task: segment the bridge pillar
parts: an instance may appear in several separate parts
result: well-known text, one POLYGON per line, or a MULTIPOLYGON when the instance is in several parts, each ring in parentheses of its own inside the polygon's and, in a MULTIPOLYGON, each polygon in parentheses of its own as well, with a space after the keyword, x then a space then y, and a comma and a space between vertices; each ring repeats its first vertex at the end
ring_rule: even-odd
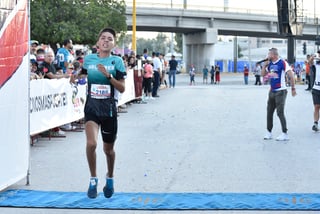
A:
POLYGON ((205 64, 209 69, 210 66, 215 64, 214 63, 215 59, 213 57, 214 45, 217 41, 217 29, 211 28, 207 28, 205 32, 201 32, 186 34, 183 35, 183 56, 185 64, 186 71, 188 72, 191 64, 193 64, 198 72, 201 72, 205 64))

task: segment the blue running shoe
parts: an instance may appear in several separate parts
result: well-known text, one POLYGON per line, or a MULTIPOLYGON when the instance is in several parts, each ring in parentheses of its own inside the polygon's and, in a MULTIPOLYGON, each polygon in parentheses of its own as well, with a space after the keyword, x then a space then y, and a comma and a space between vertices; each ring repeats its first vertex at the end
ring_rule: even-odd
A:
POLYGON ((113 179, 111 178, 107 178, 106 180, 106 184, 104 188, 103 187, 104 196, 107 198, 113 197, 112 196, 114 192, 113 181, 113 179))
POLYGON ((97 192, 98 178, 91 178, 90 181, 89 187, 88 189, 87 196, 90 198, 96 198, 98 194, 97 192))

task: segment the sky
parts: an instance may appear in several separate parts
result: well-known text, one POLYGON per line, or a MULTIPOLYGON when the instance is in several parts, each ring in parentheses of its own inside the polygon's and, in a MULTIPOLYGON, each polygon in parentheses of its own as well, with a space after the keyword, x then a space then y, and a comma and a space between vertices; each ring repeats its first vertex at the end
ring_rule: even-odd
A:
MULTIPOLYGON (((186 1, 189 8, 197 8, 207 10, 223 10, 224 4, 227 3, 229 7, 235 10, 246 13, 247 12, 254 11, 259 13, 263 13, 272 14, 276 15, 277 7, 277 0, 136 0, 136 7, 142 6, 153 7, 160 7, 171 8, 171 4, 173 8, 182 8, 185 1, 186 1)), ((315 16, 320 17, 320 0, 296 0, 303 3, 303 12, 304 16, 308 16, 313 18, 315 16), (316 11, 313 9, 316 8, 316 11)), ((142 37, 150 38, 155 37, 158 33, 150 32, 137 32, 137 37, 142 37)), ((125 0, 127 5, 132 5, 133 0, 125 0)))

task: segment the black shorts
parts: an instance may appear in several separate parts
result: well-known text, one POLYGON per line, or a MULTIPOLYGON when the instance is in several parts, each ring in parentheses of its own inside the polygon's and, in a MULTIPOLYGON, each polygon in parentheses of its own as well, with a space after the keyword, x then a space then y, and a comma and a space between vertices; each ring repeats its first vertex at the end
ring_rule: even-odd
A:
POLYGON ((114 143, 116 139, 117 135, 118 123, 117 117, 99 117, 95 115, 91 114, 85 114, 85 122, 92 121, 100 125, 101 129, 101 135, 104 143, 114 143))
POLYGON ((313 103, 315 105, 320 105, 320 90, 312 89, 312 93, 313 103))

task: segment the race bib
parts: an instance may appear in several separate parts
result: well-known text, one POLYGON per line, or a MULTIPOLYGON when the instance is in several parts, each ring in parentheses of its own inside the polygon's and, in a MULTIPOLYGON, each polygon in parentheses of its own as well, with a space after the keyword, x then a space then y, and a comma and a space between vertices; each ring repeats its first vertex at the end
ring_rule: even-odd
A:
POLYGON ((110 98, 111 94, 111 89, 110 85, 91 84, 91 90, 90 92, 91 98, 98 99, 106 99, 110 98))

